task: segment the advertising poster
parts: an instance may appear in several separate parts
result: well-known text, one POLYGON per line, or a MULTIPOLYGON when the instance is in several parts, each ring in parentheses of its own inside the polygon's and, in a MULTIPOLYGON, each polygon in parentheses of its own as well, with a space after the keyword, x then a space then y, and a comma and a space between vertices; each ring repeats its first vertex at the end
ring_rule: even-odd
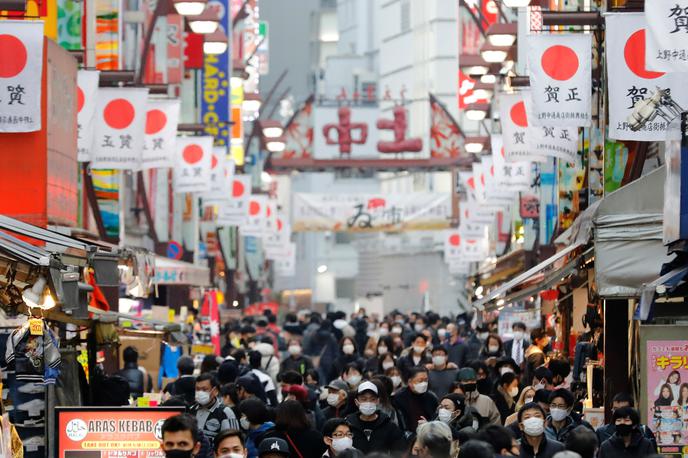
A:
POLYGON ((182 409, 172 408, 58 408, 56 412, 57 417, 56 422, 58 430, 57 458, 112 458, 125 456, 129 458, 161 458, 166 455, 161 448, 162 432, 162 425, 167 418, 182 413, 182 409))
POLYGON ((540 306, 532 309, 505 308, 500 311, 498 318, 498 334, 503 338, 513 338, 512 329, 513 324, 519 322, 524 323, 528 329, 534 329, 541 326, 541 311, 540 306))
POLYGON ((647 392, 647 418, 646 423, 656 436, 660 454, 680 454, 683 447, 688 446, 688 340, 648 340, 646 344, 647 358, 647 383, 645 384, 647 392))
MULTIPOLYGON (((231 74, 230 46, 224 53, 217 55, 209 54, 205 55, 202 75, 203 87, 201 102, 201 114, 206 133, 215 137, 215 146, 228 146, 230 138, 230 127, 228 123, 230 119, 230 89, 229 82, 231 74)), ((229 6, 227 0, 213 0, 208 2, 207 9, 217 14, 220 19, 220 28, 229 38, 231 27, 229 19, 229 6)))

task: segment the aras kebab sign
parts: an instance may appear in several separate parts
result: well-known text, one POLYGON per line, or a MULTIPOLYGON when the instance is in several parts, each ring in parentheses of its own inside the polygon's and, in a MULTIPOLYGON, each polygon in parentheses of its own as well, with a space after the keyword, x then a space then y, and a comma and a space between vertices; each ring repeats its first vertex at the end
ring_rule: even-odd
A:
POLYGON ((161 447, 162 437, 162 425, 167 418, 182 413, 182 409, 172 408, 57 408, 57 425, 58 431, 57 458, 113 458, 117 457, 140 458, 163 458, 165 454, 161 447))

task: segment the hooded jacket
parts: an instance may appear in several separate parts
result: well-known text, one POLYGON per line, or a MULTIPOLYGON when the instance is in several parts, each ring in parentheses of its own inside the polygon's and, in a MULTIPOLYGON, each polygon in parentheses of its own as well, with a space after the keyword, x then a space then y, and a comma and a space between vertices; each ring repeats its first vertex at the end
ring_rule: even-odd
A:
POLYGON ((376 452, 387 454, 403 451, 406 447, 406 443, 402 431, 391 421, 390 417, 383 413, 379 412, 376 420, 371 422, 362 422, 358 413, 352 414, 346 418, 350 425, 353 436, 353 446, 365 454, 376 452))
POLYGON ((532 446, 528 442, 526 438, 522 436, 520 450, 520 458, 551 458, 558 452, 565 450, 565 446, 561 443, 557 441, 548 439, 543 433, 542 441, 536 454, 532 446))
POLYGON ((402 429, 406 431, 416 432, 419 420, 422 415, 428 421, 435 415, 438 404, 438 399, 432 392, 428 391, 420 395, 412 392, 407 386, 392 397, 392 403, 399 413, 402 429))
POLYGON ((501 416, 493 400, 487 396, 481 394, 477 391, 475 391, 466 394, 466 405, 476 410, 479 415, 486 419, 489 423, 494 424, 501 425, 501 416))
POLYGON ((622 437, 615 433, 612 437, 604 442, 600 447, 598 458, 639 458, 656 454, 657 450, 647 438, 637 429, 632 433, 630 445, 626 448, 622 437))
POLYGON ((273 382, 276 382, 280 369, 280 362, 278 356, 276 356, 274 346, 270 344, 260 342, 255 345, 254 350, 258 351, 262 354, 261 363, 261 367, 264 372, 272 378, 273 382))

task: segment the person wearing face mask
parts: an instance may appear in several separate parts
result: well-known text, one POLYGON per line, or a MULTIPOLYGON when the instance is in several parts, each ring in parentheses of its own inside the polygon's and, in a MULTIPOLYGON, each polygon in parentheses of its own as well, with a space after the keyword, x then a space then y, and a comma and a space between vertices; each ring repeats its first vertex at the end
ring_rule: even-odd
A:
POLYGON ((479 427, 478 419, 474 418, 470 409, 466 409, 465 400, 465 396, 461 394, 452 393, 446 395, 441 399, 437 409, 437 413, 434 419, 448 424, 452 430, 454 439, 458 439, 460 431, 465 428, 471 428, 477 431, 479 427))
POLYGON ((572 417, 571 412, 575 400, 573 395, 569 390, 563 389, 552 390, 549 400, 549 415, 546 420, 545 431, 548 438, 564 443, 567 438, 569 433, 577 426, 581 425, 594 429, 586 422, 572 417))
MULTIPOLYGON (((535 369, 531 380, 531 384, 538 390, 543 389, 549 390, 553 390, 553 373, 546 366, 542 366, 535 369)), ((525 382, 528 382, 528 379, 524 379, 525 382)))
POLYGON ((269 416, 269 412, 264 402, 255 398, 242 401, 239 405, 239 411, 241 416, 240 421, 241 430, 246 434, 246 438, 247 458, 257 458, 259 453, 258 446, 266 433, 274 428, 275 424, 268 420, 269 416))
POLYGON ((196 379, 195 388, 195 399, 196 403, 190 408, 190 413, 196 418, 199 427, 205 436, 212 440, 220 431, 227 429, 239 429, 239 424, 235 415, 231 408, 224 406, 219 398, 219 383, 213 375, 209 374, 202 374, 196 379))
POLYGON ((454 323, 449 323, 446 328, 448 336, 447 340, 444 342, 444 346, 447 350, 448 354, 448 360, 453 363, 459 368, 463 367, 466 363, 467 359, 466 360, 467 347, 460 335, 458 325, 454 323))
POLYGON ((349 415, 346 419, 350 425, 353 436, 353 446, 365 454, 376 452, 388 454, 400 453, 405 449, 406 445, 402 431, 391 420, 385 413, 379 411, 379 398, 377 386, 371 382, 365 381, 358 386, 355 402, 359 412, 349 415))
POLYGON ((404 431, 414 432, 419 424, 427 421, 432 418, 436 411, 438 404, 438 400, 434 393, 428 391, 428 372, 426 368, 422 367, 411 368, 407 381, 407 387, 401 390, 393 396, 392 403, 399 413, 400 425, 404 431))
POLYGON ((161 429, 162 437, 162 447, 166 458, 190 458, 198 456, 201 449, 198 426, 196 420, 191 416, 187 414, 181 414, 170 417, 164 421, 161 429))
POLYGON ((475 409, 480 416, 486 419, 489 423, 496 424, 501 424, 501 419, 500 414, 493 400, 487 396, 480 393, 477 388, 477 373, 472 367, 465 367, 460 370, 457 377, 460 387, 466 397, 466 405, 475 409))
POLYGON ((479 358, 484 361, 488 366, 493 367, 495 366, 497 359, 498 359, 504 356, 504 347, 501 339, 498 335, 494 334, 490 334, 485 341, 485 343, 481 351, 479 358))
POLYGON ((522 365, 525 359, 525 353, 530 344, 526 334, 526 325, 521 322, 515 322, 512 326, 512 338, 504 343, 504 347, 506 356, 512 358, 518 366, 522 365))
POLYGON ((563 388, 570 389, 570 380, 569 376, 571 372, 571 366, 567 359, 551 359, 549 362, 548 367, 552 373, 553 378, 552 382, 554 389, 563 388))
MULTIPOLYGON (((618 409, 625 407, 634 407, 634 400, 628 393, 622 392, 615 395, 612 400, 612 414, 618 409)), ((601 426, 595 431, 599 441, 599 445, 603 443, 615 434, 615 425, 613 421, 611 423, 601 426)), ((639 424, 638 428, 653 445, 655 448, 657 447, 655 435, 650 428, 643 424, 639 424)))
POLYGON ((214 458, 247 458, 247 451, 245 447, 245 441, 241 432, 237 430, 226 430, 221 432, 215 437, 214 444, 214 458))
POLYGON ((526 351, 525 356, 525 360, 524 379, 525 383, 529 383, 529 381, 533 379, 535 369, 545 365, 548 361, 544 351, 548 347, 550 340, 546 330, 542 328, 536 328, 531 331, 531 344, 526 351))
POLYGON ((384 371, 384 375, 388 377, 392 383, 393 388, 392 391, 392 395, 404 388, 401 372, 396 366, 392 366, 384 371))
POLYGON ((353 448, 353 434, 350 426, 346 420, 341 418, 334 418, 327 421, 323 427, 323 440, 328 449, 323 453, 322 458, 333 458, 345 451, 353 448))
POLYGON ((303 355, 303 349, 298 339, 289 339, 287 350, 288 355, 282 360, 280 367, 280 374, 289 371, 295 371, 305 377, 306 372, 313 369, 313 364, 310 358, 303 355))
POLYGON ((563 444, 554 440, 548 439, 545 434, 545 411, 536 403, 530 403, 525 405, 518 411, 518 422, 521 433, 521 443, 520 458, 551 458, 557 453, 565 449, 563 444))
POLYGON ((651 442, 647 439, 639 429, 640 419, 638 411, 631 407, 622 407, 615 410, 612 417, 612 422, 615 426, 615 432, 612 437, 601 444, 598 456, 600 458, 638 458, 646 456, 653 455, 657 453, 651 442))
POLYGON ((428 337, 421 333, 415 335, 412 341, 412 345, 399 359, 397 364, 401 371, 403 376, 407 378, 412 368, 419 367, 425 367, 432 362, 431 358, 427 351, 428 345, 428 337))
POLYGON ((502 423, 504 423, 508 416, 515 412, 515 408, 516 398, 519 392, 519 383, 515 374, 511 372, 503 373, 498 380, 495 390, 491 396, 500 414, 502 423))
MULTIPOLYGON (((354 338, 344 337, 340 342, 339 349, 340 347, 340 353, 334 362, 334 370, 337 370, 336 375, 340 375, 343 369, 348 365, 354 363, 361 367, 358 371, 362 373, 362 369, 366 362, 360 357, 354 338)), ((333 376, 330 380, 334 378, 333 376)))
POLYGON ((429 373, 429 389, 439 397, 441 397, 448 393, 452 383, 456 380, 456 376, 458 373, 458 368, 454 363, 448 362, 448 353, 445 347, 439 346, 432 349, 432 364, 428 365, 429 373))
POLYGON ((339 378, 348 384, 350 390, 355 390, 363 379, 362 374, 362 368, 360 364, 356 363, 348 363, 343 369, 339 378))
POLYGON ((288 400, 281 403, 275 411, 275 428, 265 433, 262 438, 263 441, 269 438, 280 438, 288 443, 292 458, 320 458, 326 450, 322 434, 314 429, 315 425, 310 420, 303 406, 299 401, 293 400, 288 400))
POLYGON ((325 420, 329 420, 335 418, 344 418, 350 411, 348 404, 348 392, 349 388, 346 382, 339 380, 334 380, 323 388, 327 391, 326 404, 327 402, 327 407, 323 409, 322 413, 325 420))
MULTIPOLYGON (((506 427, 517 424, 517 413, 522 406, 528 403, 534 402, 534 399, 536 391, 533 386, 527 386, 522 389, 517 401, 515 405, 515 412, 508 417, 507 418, 504 423, 506 427)), ((518 429, 517 425, 513 432, 518 433, 518 429)))
POLYGON ((389 356, 393 357, 392 351, 393 345, 392 338, 388 335, 378 338, 374 348, 374 355, 367 359, 365 366, 365 372, 367 376, 371 376, 377 373, 381 373, 381 363, 389 356))
POLYGON ((466 357, 466 361, 472 361, 478 359, 481 351, 484 346, 486 340, 489 335, 489 328, 485 325, 479 325, 474 332, 472 332, 466 342, 467 348, 466 357))

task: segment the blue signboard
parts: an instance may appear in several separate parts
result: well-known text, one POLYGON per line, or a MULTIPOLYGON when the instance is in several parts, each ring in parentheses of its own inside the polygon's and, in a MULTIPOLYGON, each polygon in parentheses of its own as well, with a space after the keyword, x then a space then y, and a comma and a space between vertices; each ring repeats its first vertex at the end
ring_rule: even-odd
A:
MULTIPOLYGON (((201 114, 206 133, 215 137, 215 146, 228 146, 230 142, 231 131, 230 126, 230 112, 231 44, 224 53, 216 55, 204 54, 204 65, 201 75, 203 86, 201 105, 201 114)), ((209 11, 215 11, 220 19, 220 28, 227 37, 231 37, 231 21, 228 0, 210 0, 207 7, 209 11)))

